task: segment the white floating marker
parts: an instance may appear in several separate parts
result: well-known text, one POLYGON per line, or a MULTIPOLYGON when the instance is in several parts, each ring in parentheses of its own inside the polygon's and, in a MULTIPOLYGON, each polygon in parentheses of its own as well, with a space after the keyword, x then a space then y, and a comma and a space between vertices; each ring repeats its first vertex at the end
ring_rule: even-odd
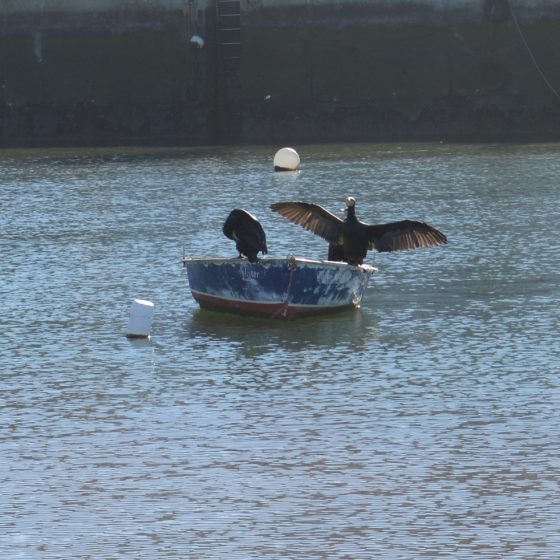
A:
POLYGON ((135 299, 131 306, 126 336, 129 338, 149 338, 151 327, 154 309, 154 305, 152 302, 145 300, 135 299))
POLYGON ((298 154, 294 149, 288 147, 284 147, 277 151, 274 157, 274 171, 296 171, 300 164, 300 158, 298 154))

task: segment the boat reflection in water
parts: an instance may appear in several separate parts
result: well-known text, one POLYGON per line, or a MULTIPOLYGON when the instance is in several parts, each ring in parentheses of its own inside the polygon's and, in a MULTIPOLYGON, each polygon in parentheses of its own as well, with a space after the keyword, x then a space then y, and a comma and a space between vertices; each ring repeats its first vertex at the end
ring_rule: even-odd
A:
POLYGON ((345 263, 297 258, 292 256, 284 259, 265 259, 253 264, 244 259, 183 259, 193 297, 202 308, 245 315, 275 318, 291 318, 335 312, 359 307, 369 280, 376 269, 368 265, 352 266, 345 263))

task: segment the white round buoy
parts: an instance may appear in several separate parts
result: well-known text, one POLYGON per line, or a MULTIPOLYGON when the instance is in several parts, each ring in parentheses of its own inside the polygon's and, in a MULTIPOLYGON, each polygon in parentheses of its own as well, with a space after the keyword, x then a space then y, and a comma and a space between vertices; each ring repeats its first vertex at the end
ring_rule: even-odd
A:
POLYGON ((274 157, 274 171, 293 171, 297 170, 300 164, 300 158, 298 154, 294 149, 288 147, 284 147, 277 151, 274 157))
POLYGON ((150 336, 150 332, 154 309, 154 304, 150 301, 135 299, 131 306, 126 336, 130 338, 146 338, 150 336))

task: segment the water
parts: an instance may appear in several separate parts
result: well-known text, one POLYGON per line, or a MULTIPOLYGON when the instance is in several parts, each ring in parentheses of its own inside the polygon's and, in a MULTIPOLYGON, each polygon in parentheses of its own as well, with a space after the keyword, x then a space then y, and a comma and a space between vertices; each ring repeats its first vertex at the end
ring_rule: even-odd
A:
POLYGON ((277 559, 558 558, 560 551, 560 389, 558 230, 560 219, 560 145, 359 145, 298 147, 303 166, 299 174, 272 173, 273 148, 4 151, 1 155, 0 281, 2 341, 0 353, 0 557, 12 559, 188 558, 277 559), (267 232, 271 256, 326 257, 327 243, 267 210, 270 202, 299 199, 317 202, 337 213, 347 195, 356 196, 358 217, 373 223, 406 218, 425 220, 445 232, 451 242, 444 248, 368 256, 379 269, 367 291, 362 309, 335 316, 289 322, 245 319, 200 311, 190 296, 180 261, 183 250, 191 257, 236 255, 233 244, 221 234, 221 224, 231 209, 240 205, 258 215, 267 232), (133 341, 124 337, 130 304, 135 297, 156 302, 152 341, 133 341))

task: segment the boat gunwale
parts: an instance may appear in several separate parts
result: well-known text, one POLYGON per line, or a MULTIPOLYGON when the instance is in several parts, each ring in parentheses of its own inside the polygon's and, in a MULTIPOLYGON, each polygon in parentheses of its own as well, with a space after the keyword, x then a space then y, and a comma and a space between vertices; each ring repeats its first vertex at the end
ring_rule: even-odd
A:
POLYGON ((349 267, 360 270, 363 272, 373 274, 379 270, 375 267, 369 264, 351 265, 345 262, 323 260, 309 259, 291 256, 282 258, 269 258, 259 259, 256 263, 252 263, 245 259, 235 258, 216 257, 210 258, 183 258, 182 262, 184 266, 191 264, 214 264, 218 265, 225 264, 245 264, 249 265, 270 264, 274 265, 285 264, 298 264, 341 269, 349 267))

